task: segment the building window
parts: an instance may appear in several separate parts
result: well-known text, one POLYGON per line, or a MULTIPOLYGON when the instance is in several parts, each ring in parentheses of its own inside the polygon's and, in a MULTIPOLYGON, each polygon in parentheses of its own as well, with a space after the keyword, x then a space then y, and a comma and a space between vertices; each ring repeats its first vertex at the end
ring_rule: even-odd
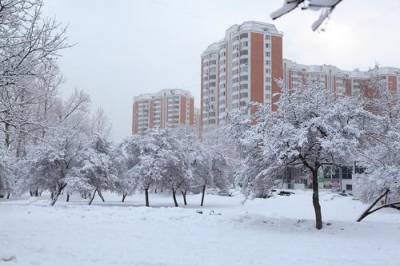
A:
POLYGON ((241 40, 243 38, 248 38, 248 33, 243 33, 241 34, 240 35, 241 40))
POLYGON ((353 171, 352 167, 350 167, 344 166, 346 167, 342 167, 342 179, 352 179, 352 169, 353 171))

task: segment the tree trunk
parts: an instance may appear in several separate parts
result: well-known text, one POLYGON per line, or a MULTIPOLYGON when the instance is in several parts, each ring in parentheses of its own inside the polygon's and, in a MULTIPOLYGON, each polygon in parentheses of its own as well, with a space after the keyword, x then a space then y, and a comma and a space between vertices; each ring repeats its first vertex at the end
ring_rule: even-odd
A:
POLYGON ((182 194, 185 207, 187 204, 186 196, 186 192, 183 192, 182 190, 182 194))
POLYGON ((70 198, 70 194, 68 193, 67 192, 66 202, 69 202, 70 198))
POLYGON ((95 189, 91 198, 88 204, 89 205, 91 205, 93 201, 97 191, 97 189, 95 189))
MULTIPOLYGON (((35 189, 37 190, 30 190, 30 196, 33 197, 39 197, 39 189, 35 189)), ((54 194, 52 191, 51 197, 53 200, 54 194)))
POLYGON ((60 186, 59 185, 58 191, 57 189, 56 193, 52 193, 53 195, 52 199, 51 206, 54 206, 56 202, 58 199, 58 198, 61 194, 63 190, 66 186, 68 184, 64 184, 60 186))
POLYGON ((97 192, 103 203, 104 201, 105 203, 105 200, 102 194, 100 189, 98 189, 97 192))
POLYGON ((205 205, 204 204, 204 200, 206 188, 206 185, 203 185, 202 191, 201 206, 205 205))
POLYGON ((7 193, 7 195, 6 199, 10 199, 10 197, 11 193, 7 193))
POLYGON ((127 193, 123 193, 122 200, 122 202, 125 202, 125 199, 127 195, 127 193))
POLYGON ((5 144, 7 149, 9 148, 11 144, 10 135, 10 124, 6 122, 5 125, 5 131, 4 135, 5 139, 5 144))
POLYGON ((313 170, 312 172, 313 196, 313 205, 315 213, 316 223, 316 229, 320 230, 321 228, 322 230, 322 218, 321 209, 319 201, 319 196, 318 177, 318 168, 317 170, 313 170))
POLYGON ((178 207, 178 203, 176 197, 176 190, 172 189, 172 193, 175 207, 178 207))
MULTIPOLYGON (((54 198, 54 192, 51 192, 51 196, 50 194, 52 201, 54 198)), ((33 191, 32 194, 33 195, 34 195, 33 191)))
POLYGON ((149 207, 149 201, 148 188, 146 188, 145 191, 145 201, 146 207, 149 207))
POLYGON ((369 207, 365 210, 357 220, 357 222, 361 222, 365 217, 374 212, 373 210, 371 213, 371 210, 382 198, 386 196, 386 198, 389 192, 389 189, 386 189, 384 193, 379 196, 369 207))

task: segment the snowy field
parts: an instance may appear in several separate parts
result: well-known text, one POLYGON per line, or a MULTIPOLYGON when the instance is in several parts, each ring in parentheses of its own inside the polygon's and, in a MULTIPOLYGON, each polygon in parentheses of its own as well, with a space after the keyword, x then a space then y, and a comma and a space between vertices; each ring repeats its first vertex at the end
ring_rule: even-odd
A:
POLYGON ((86 202, 73 198, 70 203, 59 201, 54 208, 49 206, 49 200, 43 199, 0 200, 0 265, 46 265, 50 266, 63 265, 152 265, 295 265, 319 266, 323 265, 358 266, 400 265, 400 212, 385 210, 373 214, 360 223, 354 221, 366 207, 350 197, 344 197, 325 192, 320 193, 324 222, 323 231, 314 230, 314 216, 311 201, 311 192, 296 191, 295 195, 288 197, 277 196, 271 199, 248 200, 243 205, 243 197, 238 194, 232 197, 206 195, 206 206, 202 208, 198 206, 200 199, 199 195, 189 196, 189 207, 172 208, 172 199, 170 195, 150 194, 151 208, 142 207, 144 201, 142 194, 127 198, 127 202, 122 204, 117 197, 105 194, 107 202, 103 203, 97 201, 91 206, 87 206, 86 202))

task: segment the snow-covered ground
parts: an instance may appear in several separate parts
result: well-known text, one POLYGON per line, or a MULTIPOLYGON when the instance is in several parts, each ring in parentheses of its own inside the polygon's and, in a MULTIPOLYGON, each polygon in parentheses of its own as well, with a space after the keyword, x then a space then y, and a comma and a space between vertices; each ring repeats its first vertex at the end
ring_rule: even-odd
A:
POLYGON ((142 194, 127 198, 127 202, 122 204, 117 197, 106 195, 106 203, 96 202, 91 206, 87 206, 86 202, 73 198, 70 203, 58 202, 55 207, 49 207, 49 199, 0 200, 0 265, 86 265, 281 265, 303 265, 312 266, 317 265, 398 266, 400 262, 400 212, 385 210, 373 214, 360 223, 354 222, 366 206, 351 198, 335 195, 329 192, 321 192, 321 202, 325 226, 320 232, 314 229, 314 218, 310 191, 294 191, 297 193, 289 197, 279 196, 269 199, 248 200, 243 204, 243 197, 238 194, 232 197, 206 195, 206 206, 202 208, 198 206, 200 195, 188 196, 189 207, 172 208, 172 199, 169 195, 151 194, 150 201, 153 207, 149 208, 141 207, 144 200, 142 194))

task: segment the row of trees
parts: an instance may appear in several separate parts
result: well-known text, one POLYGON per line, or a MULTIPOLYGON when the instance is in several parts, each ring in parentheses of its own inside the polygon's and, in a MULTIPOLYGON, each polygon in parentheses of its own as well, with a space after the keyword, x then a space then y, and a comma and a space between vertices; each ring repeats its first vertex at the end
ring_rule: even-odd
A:
MULTIPOLYGON (((139 190, 144 191, 146 206, 149 206, 149 190, 171 191, 175 206, 178 206, 177 193, 182 194, 185 206, 187 202, 186 198, 187 192, 202 193, 201 205, 203 205, 206 188, 213 187, 226 192, 230 187, 229 176, 231 175, 229 166, 223 155, 200 142, 192 132, 188 129, 158 130, 149 132, 143 136, 134 136, 128 138, 118 145, 113 145, 104 134, 104 128, 97 128, 92 125, 85 129, 82 124, 76 128, 66 127, 61 127, 48 133, 46 141, 39 145, 29 146, 27 155, 22 158, 17 159, 13 156, 3 156, 2 166, 3 166, 2 176, 6 183, 7 193, 20 194, 30 190, 31 195, 38 196, 44 191, 51 191, 52 205, 54 205, 62 193, 67 194, 67 201, 71 193, 79 193, 83 198, 90 197, 89 204, 91 204, 96 194, 104 201, 102 191, 112 191, 122 194, 122 202, 128 196, 139 190)), ((104 117, 101 112, 92 121, 104 121, 104 117)))
POLYGON ((186 203, 186 194, 190 191, 203 192, 202 205, 206 186, 215 186, 225 191, 229 186, 225 179, 229 174, 227 163, 224 156, 199 142, 194 134, 188 130, 160 131, 152 132, 145 136, 129 138, 117 145, 112 144, 109 139, 110 126, 102 110, 91 115, 89 95, 77 90, 66 100, 60 97, 59 86, 62 82, 62 76, 58 68, 58 59, 60 51, 69 47, 66 36, 66 29, 55 21, 42 16, 43 0, 5 0, 0 3, 0 196, 7 197, 28 192, 33 196, 38 196, 44 191, 50 191, 53 206, 62 193, 66 194, 68 199, 71 193, 78 192, 92 201, 97 193, 103 200, 102 191, 106 190, 120 192, 124 198, 137 190, 144 190, 146 197, 146 205, 149 205, 148 193, 150 188, 157 190, 170 190, 177 206, 176 193, 181 193, 186 203))
POLYGON ((389 189, 394 200, 400 196, 399 174, 400 170, 400 158, 398 154, 400 142, 399 134, 400 120, 400 104, 398 96, 394 91, 390 91, 385 81, 375 79, 369 87, 368 97, 337 96, 313 84, 291 91, 283 89, 280 95, 278 112, 270 112, 270 106, 257 106, 257 113, 250 117, 247 110, 243 113, 235 113, 230 116, 230 122, 225 128, 226 135, 231 136, 243 159, 243 165, 236 173, 236 182, 245 194, 257 197, 268 197, 272 190, 288 168, 300 168, 308 172, 311 177, 313 192, 312 200, 315 212, 316 222, 316 228, 321 229, 323 225, 318 186, 318 173, 326 165, 334 166, 351 165, 355 162, 365 171, 355 176, 355 192, 360 199, 367 202, 389 189))
POLYGON ((232 175, 227 161, 222 153, 216 151, 213 147, 199 141, 196 135, 189 129, 171 129, 169 130, 159 130, 151 132, 143 136, 135 136, 127 139, 118 146, 118 154, 115 158, 118 166, 119 179, 117 183, 117 190, 125 197, 131 194, 138 188, 145 192, 145 198, 146 206, 149 206, 149 192, 150 188, 161 191, 166 190, 171 191, 175 206, 178 206, 176 196, 179 191, 182 195, 185 206, 187 192, 202 193, 201 206, 203 205, 206 188, 211 187, 216 188, 223 192, 228 190, 231 185, 228 178, 232 175))

